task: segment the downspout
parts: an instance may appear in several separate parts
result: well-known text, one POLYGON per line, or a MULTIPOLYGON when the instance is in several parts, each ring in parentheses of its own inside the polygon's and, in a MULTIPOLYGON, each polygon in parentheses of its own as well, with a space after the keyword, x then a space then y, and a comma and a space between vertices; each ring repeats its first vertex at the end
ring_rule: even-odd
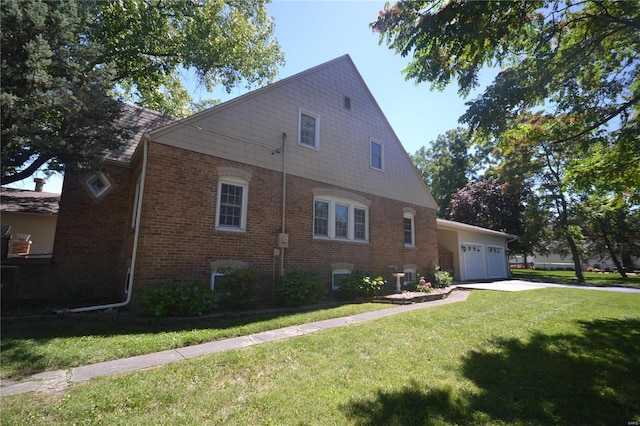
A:
MULTIPOLYGON (((282 133, 282 149, 283 163, 282 198, 282 222, 281 229, 283 234, 286 233, 285 227, 286 205, 286 137, 287 137, 286 133, 282 133)), ((285 248, 280 246, 280 269, 279 273, 280 277, 284 277, 284 256, 285 248)))
POLYGON ((148 143, 150 139, 150 135, 146 132, 142 138, 143 148, 143 164, 141 174, 141 180, 136 212, 136 218, 133 247, 132 251, 131 264, 127 276, 128 281, 125 301, 116 303, 83 307, 59 310, 55 312, 59 314, 66 313, 75 313, 99 310, 105 310, 117 308, 125 306, 131 302, 133 286, 135 267, 136 262, 139 234, 142 205, 147 167, 148 147, 148 143))

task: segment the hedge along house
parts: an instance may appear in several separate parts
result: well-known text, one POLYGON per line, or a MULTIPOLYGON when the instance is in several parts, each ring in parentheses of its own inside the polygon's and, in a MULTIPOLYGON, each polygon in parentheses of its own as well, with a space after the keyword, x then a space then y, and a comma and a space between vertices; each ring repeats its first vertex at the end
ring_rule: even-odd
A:
POLYGON ((348 55, 336 59, 237 98, 180 121, 155 116, 155 123, 165 120, 170 124, 153 127, 154 120, 148 119, 146 135, 133 142, 101 172, 85 176, 67 175, 64 183, 54 255, 57 268, 65 275, 66 285, 85 295, 85 300, 126 300, 132 296, 134 305, 140 292, 168 281, 197 281, 215 286, 215 279, 229 269, 250 268, 260 271, 260 299, 266 304, 270 303, 274 286, 279 275, 301 271, 313 271, 330 287, 337 288, 340 277, 354 271, 366 271, 396 281, 391 274, 404 271, 409 281, 424 267, 437 264, 436 205, 410 159, 348 55))

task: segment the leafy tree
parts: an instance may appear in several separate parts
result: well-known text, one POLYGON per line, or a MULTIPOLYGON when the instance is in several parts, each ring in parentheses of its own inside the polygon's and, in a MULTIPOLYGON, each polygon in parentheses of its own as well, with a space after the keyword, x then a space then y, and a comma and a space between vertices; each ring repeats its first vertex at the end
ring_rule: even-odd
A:
POLYGON ((451 219, 459 222, 518 235, 522 229, 520 194, 516 191, 510 191, 508 186, 492 177, 488 177, 468 184, 454 193, 451 202, 451 219))
POLYGON ((584 219, 585 236, 590 256, 596 259, 610 258, 613 262, 617 271, 623 278, 627 278, 624 267, 629 267, 630 257, 640 256, 640 209, 630 203, 628 198, 618 197, 603 198, 599 197, 584 197, 580 206, 580 216, 584 219))
POLYGON ((64 164, 89 167, 108 150, 117 148, 129 135, 128 131, 113 131, 123 105, 108 95, 114 76, 115 69, 107 63, 99 67, 102 46, 82 36, 91 25, 95 6, 89 3, 57 2, 10 2, 3 3, 2 12, 1 70, 2 70, 0 100, 1 104, 2 154, 1 170, 2 184, 10 183, 27 177, 46 164, 49 170, 61 171, 64 164))
POLYGON ((484 2, 424 0, 420 1, 410 0, 388 5, 372 24, 373 29, 381 34, 381 40, 404 56, 411 55, 413 59, 403 73, 418 82, 431 82, 433 88, 441 89, 456 79, 461 94, 466 96, 479 84, 478 74, 483 67, 500 66, 501 71, 481 95, 468 103, 468 109, 461 119, 473 129, 499 135, 520 118, 523 112, 542 109, 550 115, 566 117, 565 133, 556 133, 553 143, 560 144, 579 141, 568 154, 574 161, 568 162, 563 184, 571 183, 584 190, 597 189, 604 192, 627 193, 638 197, 640 185, 640 141, 638 123, 640 108, 640 1, 560 1, 484 2))
POLYGON ((180 116, 191 114, 191 101, 179 75, 184 70, 194 70, 198 82, 210 90, 219 84, 228 90, 244 82, 248 86, 263 84, 277 76, 277 66, 283 62, 282 52, 273 37, 273 24, 266 12, 264 1, 226 2, 217 0, 183 1, 126 0, 101 2, 64 0, 53 2, 37 0, 27 2, 10 0, 2 4, 2 79, 1 90, 2 124, 2 185, 28 176, 43 165, 50 171, 60 171, 65 167, 94 165, 106 150, 117 148, 127 136, 114 128, 122 106, 113 99, 122 99, 169 114, 180 116))
POLYGON ((439 135, 435 140, 431 142, 429 148, 423 147, 410 157, 439 206, 438 217, 445 219, 449 218, 451 195, 457 190, 463 187, 474 173, 476 163, 473 157, 469 152, 470 140, 470 133, 461 127, 456 129, 447 131, 444 135, 439 135))

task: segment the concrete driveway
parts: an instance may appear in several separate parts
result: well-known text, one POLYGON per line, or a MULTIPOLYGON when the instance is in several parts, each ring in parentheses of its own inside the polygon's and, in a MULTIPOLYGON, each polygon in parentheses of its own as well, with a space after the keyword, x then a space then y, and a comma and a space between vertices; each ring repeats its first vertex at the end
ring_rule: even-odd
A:
POLYGON ((640 288, 609 286, 594 286, 567 284, 558 284, 554 283, 538 282, 519 280, 502 280, 493 282, 463 283, 456 283, 455 286, 460 289, 481 290, 508 291, 520 291, 544 288, 570 288, 584 290, 615 291, 615 292, 640 294, 640 288))

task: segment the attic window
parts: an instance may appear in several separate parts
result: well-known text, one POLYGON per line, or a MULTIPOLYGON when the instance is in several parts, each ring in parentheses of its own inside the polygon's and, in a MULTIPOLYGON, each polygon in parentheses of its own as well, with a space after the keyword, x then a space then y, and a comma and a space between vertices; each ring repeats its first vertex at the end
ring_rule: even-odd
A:
POLYGON ((95 198, 100 198, 110 189, 112 185, 108 178, 101 172, 97 172, 86 179, 85 183, 87 187, 91 193, 95 198))
POLYGON ((345 96, 344 99, 344 108, 348 110, 352 109, 351 108, 351 99, 349 97, 345 96))
POLYGON ((299 139, 298 143, 303 146, 315 149, 319 149, 319 117, 318 115, 301 109, 299 113, 299 139))

